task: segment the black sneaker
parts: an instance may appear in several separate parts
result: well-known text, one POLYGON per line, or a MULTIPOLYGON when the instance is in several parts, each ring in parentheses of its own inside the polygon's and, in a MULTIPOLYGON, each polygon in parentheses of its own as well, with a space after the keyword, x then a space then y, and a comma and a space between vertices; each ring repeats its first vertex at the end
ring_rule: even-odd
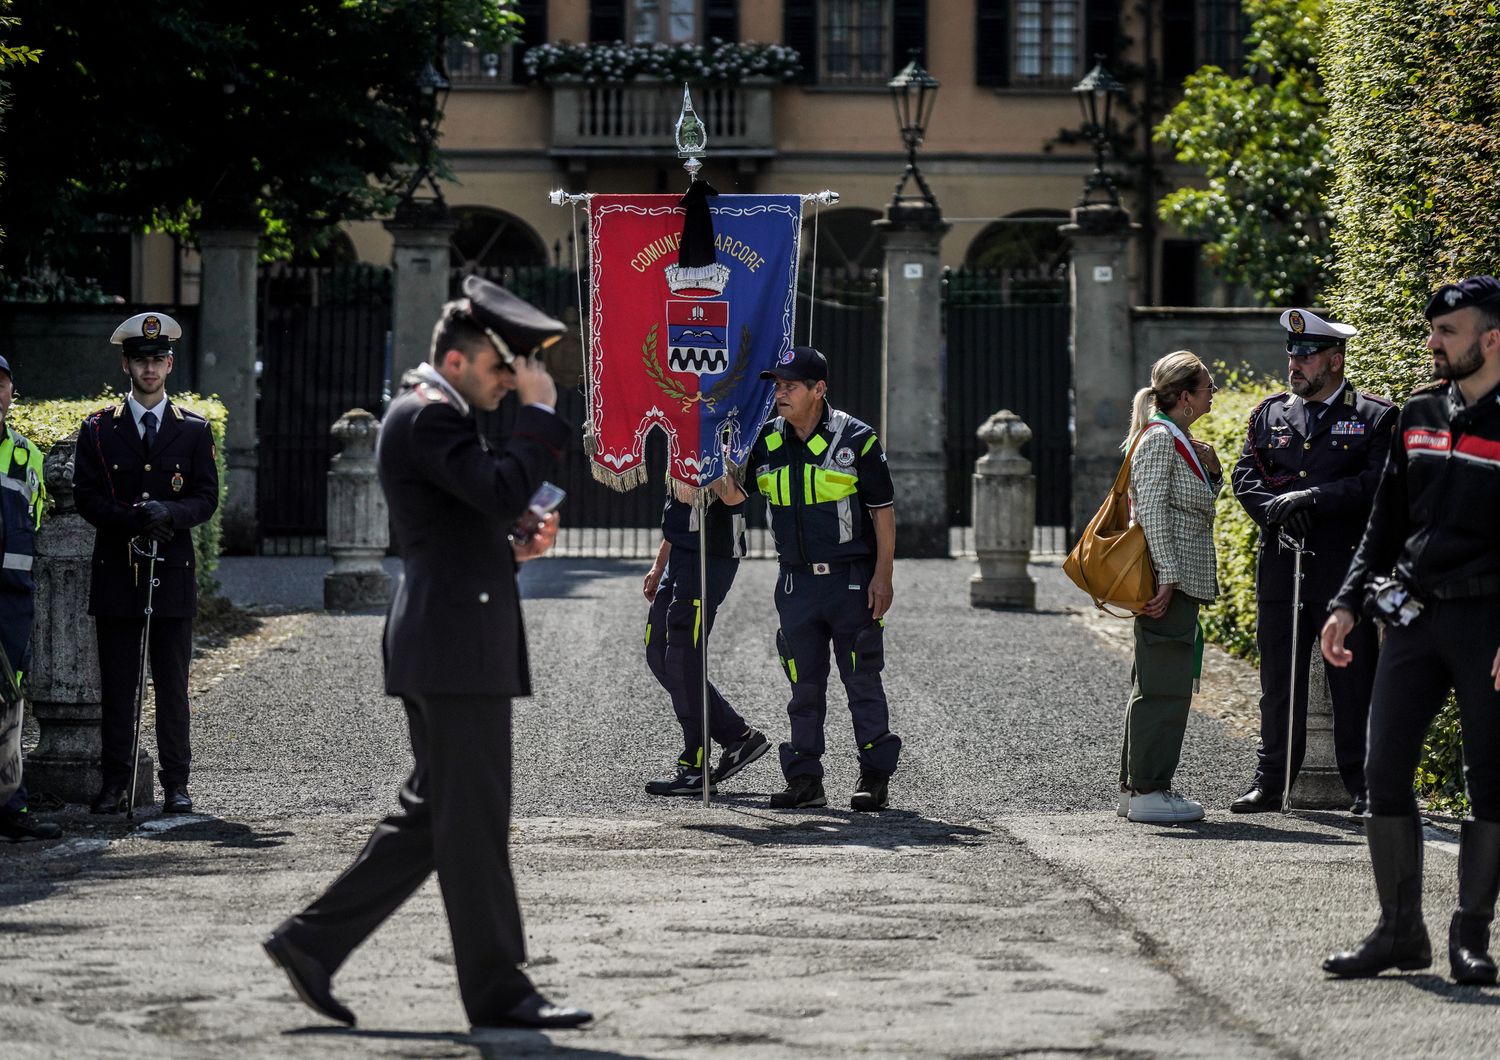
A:
MULTIPOLYGON (((701 796, 703 784, 703 775, 701 770, 678 763, 678 770, 672 777, 648 782, 645 786, 645 791, 649 794, 661 796, 701 796)), ((711 777, 709 788, 710 794, 717 794, 717 788, 711 777)))
POLYGON ((62 834, 60 826, 51 822, 33 821, 29 812, 0 814, 0 838, 10 842, 19 842, 35 840, 48 840, 60 838, 62 834))
POLYGON ((770 807, 777 808, 823 807, 827 805, 826 795, 820 778, 811 776, 802 776, 791 780, 783 792, 773 794, 770 799, 770 807))
POLYGON ((744 738, 725 747, 712 774, 712 782, 717 783, 730 778, 764 755, 770 749, 770 742, 763 732, 751 727, 744 738))
POLYGON ((851 799, 851 808, 856 811, 871 812, 885 809, 888 804, 888 777, 871 772, 861 771, 859 784, 851 799))

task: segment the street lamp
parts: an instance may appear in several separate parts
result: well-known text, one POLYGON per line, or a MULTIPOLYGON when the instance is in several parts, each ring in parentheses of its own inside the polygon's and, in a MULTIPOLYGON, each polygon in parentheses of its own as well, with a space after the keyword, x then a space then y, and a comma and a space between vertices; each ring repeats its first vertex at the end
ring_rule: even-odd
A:
POLYGON ((907 165, 896 187, 891 211, 929 211, 935 215, 938 210, 937 201, 921 174, 917 164, 917 148, 922 145, 940 84, 914 57, 888 84, 901 136, 907 151, 907 165), (903 191, 908 181, 914 179, 920 191, 920 195, 904 195, 903 191))
MULTIPOLYGON (((419 149, 418 164, 397 206, 398 212, 420 209, 437 214, 446 213, 447 208, 442 191, 433 171, 437 144, 437 130, 445 109, 451 85, 442 70, 430 58, 424 64, 416 79, 415 86, 418 91, 417 103, 413 113, 415 133, 419 149), (432 199, 418 204, 416 194, 424 183, 432 189, 432 199)), ((438 54, 443 54, 442 43, 439 39, 438 54)))
POLYGON ((1083 120, 1083 136, 1091 142, 1095 157, 1095 168, 1086 182, 1083 195, 1078 204, 1080 208, 1090 206, 1091 197, 1096 190, 1104 190, 1108 205, 1119 209, 1120 201, 1118 191, 1112 178, 1103 168, 1109 145, 1111 114, 1115 97, 1124 94, 1124 87, 1099 62, 1072 90, 1079 102, 1083 120))

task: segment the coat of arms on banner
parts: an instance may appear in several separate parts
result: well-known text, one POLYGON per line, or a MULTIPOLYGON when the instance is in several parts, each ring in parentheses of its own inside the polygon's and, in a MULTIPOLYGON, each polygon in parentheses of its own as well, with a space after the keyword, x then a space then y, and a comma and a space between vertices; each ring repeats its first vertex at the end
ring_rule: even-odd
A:
POLYGON ((716 195, 708 208, 713 227, 684 234, 684 210, 676 196, 592 196, 589 209, 590 274, 589 451, 596 477, 621 490, 644 481, 645 437, 659 427, 669 439, 669 476, 694 487, 723 475, 725 454, 733 465, 742 465, 771 406, 772 386, 758 376, 792 345, 801 203, 800 196, 716 195), (698 261, 690 261, 683 245, 696 237, 698 261))

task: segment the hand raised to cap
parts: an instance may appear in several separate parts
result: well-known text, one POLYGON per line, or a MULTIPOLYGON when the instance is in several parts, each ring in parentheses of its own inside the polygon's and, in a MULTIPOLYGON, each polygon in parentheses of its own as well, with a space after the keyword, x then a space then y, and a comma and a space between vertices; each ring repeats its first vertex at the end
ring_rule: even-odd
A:
POLYGON ((517 357, 510 366, 515 376, 516 390, 518 398, 523 405, 541 404, 555 409, 557 402, 557 394, 556 385, 540 357, 517 357))

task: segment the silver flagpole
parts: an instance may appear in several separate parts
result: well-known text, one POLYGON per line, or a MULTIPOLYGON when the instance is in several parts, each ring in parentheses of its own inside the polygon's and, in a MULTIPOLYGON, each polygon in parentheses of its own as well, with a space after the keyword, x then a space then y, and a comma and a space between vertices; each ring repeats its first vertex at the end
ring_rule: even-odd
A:
POLYGON ((1305 542, 1293 538, 1282 528, 1278 533, 1278 544, 1292 551, 1294 556, 1294 593, 1291 631, 1292 651, 1285 751, 1285 764, 1282 809, 1283 814, 1291 813, 1290 796, 1292 781, 1292 765, 1295 729, 1295 703, 1297 687, 1298 649, 1298 636, 1300 619, 1302 570, 1303 556, 1314 554, 1304 549, 1305 542))
POLYGON ((700 749, 704 806, 708 807, 711 803, 710 764, 710 735, 709 666, 707 618, 707 535, 706 531, 708 503, 707 488, 700 486, 697 500, 699 541, 699 589, 697 623, 700 653, 702 728, 700 749))

